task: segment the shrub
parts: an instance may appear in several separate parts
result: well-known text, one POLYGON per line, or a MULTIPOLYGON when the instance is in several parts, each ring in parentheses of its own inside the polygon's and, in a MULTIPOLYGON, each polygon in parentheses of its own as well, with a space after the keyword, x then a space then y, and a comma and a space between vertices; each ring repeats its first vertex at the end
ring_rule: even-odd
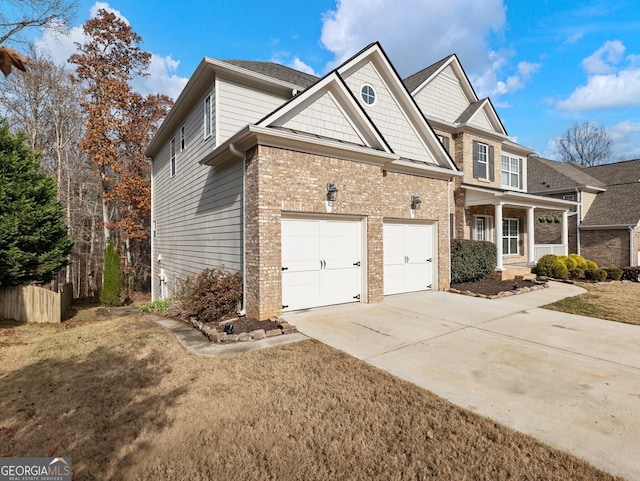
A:
POLYGON ((591 280, 601 282, 607 279, 607 271, 603 269, 592 268, 588 268, 590 269, 585 270, 585 277, 587 280, 591 280))
POLYGON ((122 272, 119 254, 112 242, 109 242, 105 251, 103 279, 103 285, 100 297, 100 303, 105 306, 118 306, 122 305, 120 296, 122 285, 122 272))
POLYGON ((464 240, 454 239, 451 243, 451 269, 452 283, 472 282, 478 280, 495 271, 497 259, 496 251, 496 247, 494 243, 486 241, 464 240))
POLYGON ((187 320, 192 317, 196 317, 200 322, 214 322, 234 317, 241 302, 243 290, 242 279, 240 273, 232 273, 222 266, 215 269, 206 269, 194 278, 187 278, 181 285, 175 303, 180 318, 187 320))
POLYGON ((640 267, 634 266, 632 267, 626 267, 622 268, 623 274, 621 279, 631 281, 635 282, 639 282, 640 280, 640 267))
POLYGON ((584 269, 576 268, 569 270, 569 278, 573 280, 582 279, 585 277, 585 273, 584 269))
POLYGON ((568 256, 558 256, 559 260, 564 263, 568 270, 570 271, 578 267, 577 265, 577 261, 568 256))
POLYGON ((622 269, 615 267, 611 267, 604 269, 607 273, 607 278, 617 281, 621 280, 623 273, 622 269))
POLYGON ((598 269, 598 265, 594 261, 588 260, 586 260, 586 263, 587 269, 598 269))
POLYGON ((568 257, 576 262, 576 267, 582 269, 587 269, 586 260, 581 256, 577 254, 573 253, 568 256, 568 257))
POLYGON ((569 271, 566 266, 558 256, 551 254, 547 254, 540 258, 536 267, 536 273, 541 276, 545 276, 564 279, 569 278, 569 271))
POLYGON ((143 305, 138 309, 139 313, 145 314, 146 313, 166 313, 168 310, 171 303, 170 297, 166 299, 153 301, 143 305))

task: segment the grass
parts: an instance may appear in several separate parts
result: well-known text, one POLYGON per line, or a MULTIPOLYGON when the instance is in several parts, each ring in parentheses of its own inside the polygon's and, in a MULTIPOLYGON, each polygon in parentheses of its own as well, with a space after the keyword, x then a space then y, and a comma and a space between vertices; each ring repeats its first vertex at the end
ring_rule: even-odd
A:
POLYGON ((76 480, 142 480, 153 479, 192 480, 414 480, 431 478, 446 480, 616 480, 579 459, 455 406, 440 397, 312 340, 225 358, 206 359, 189 356, 167 332, 140 316, 94 318, 88 308, 64 325, 31 325, 0 321, 0 449, 2 456, 71 456, 76 480))
POLYGON ((548 309, 574 314, 604 319, 631 324, 640 325, 640 283, 632 282, 609 282, 607 283, 577 283, 576 285, 587 289, 587 293, 574 297, 564 299, 544 307, 548 309))

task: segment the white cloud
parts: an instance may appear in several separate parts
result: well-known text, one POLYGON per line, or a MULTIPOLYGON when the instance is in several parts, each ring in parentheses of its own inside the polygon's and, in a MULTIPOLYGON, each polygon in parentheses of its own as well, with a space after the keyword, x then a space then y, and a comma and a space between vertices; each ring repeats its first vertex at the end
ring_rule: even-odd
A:
POLYGON ((313 75, 319 76, 318 75, 311 66, 308 65, 297 57, 294 58, 294 59, 288 66, 299 71, 313 75))
POLYGON ((614 155, 616 159, 631 159, 640 158, 640 123, 636 123, 629 121, 623 121, 608 129, 609 134, 613 142, 614 155))
POLYGON ((584 35, 583 32, 577 32, 569 37, 563 42, 566 44, 574 44, 578 42, 583 36, 584 35))
POLYGON ((616 70, 616 66, 620 61, 625 51, 625 46, 618 40, 604 42, 602 47, 597 50, 590 56, 586 58, 582 61, 582 65, 585 71, 589 74, 605 74, 614 72, 616 70))
MULTIPOLYGON (((471 80, 480 98, 489 96, 495 99, 514 92, 523 88, 526 83, 530 80, 531 76, 540 69, 542 64, 523 61, 519 62, 515 73, 509 76, 504 80, 499 80, 499 76, 504 69, 509 53, 504 53, 490 52, 491 65, 480 75, 471 75, 471 80)), ((504 102, 499 102, 497 105, 504 107, 509 106, 504 102)))
POLYGON ((575 111, 582 111, 613 108, 640 107, 640 56, 632 54, 625 56, 626 63, 623 67, 619 65, 622 61, 625 50, 625 46, 618 40, 606 42, 590 56, 584 59, 582 64, 588 75, 586 84, 576 88, 568 98, 559 101, 555 104, 560 110, 575 111))
POLYGON ((372 42, 379 41, 402 76, 407 76, 454 52, 459 55, 467 71, 479 71, 492 63, 487 54, 487 38, 490 33, 502 31, 506 21, 505 8, 502 0, 451 0, 447 2, 435 2, 431 0, 338 0, 336 8, 324 14, 321 42, 335 56, 326 68, 334 68, 372 42))
MULTIPOLYGON (((148 70, 149 76, 135 79, 132 83, 134 89, 143 95, 152 94, 165 94, 175 99, 186 85, 188 79, 175 75, 180 62, 170 57, 152 53, 151 61, 148 70)), ((56 64, 69 66, 67 60, 72 54, 78 52, 74 43, 83 43, 87 40, 81 26, 76 26, 69 29, 67 35, 62 35, 57 31, 49 29, 44 30, 41 37, 34 40, 36 49, 49 55, 56 64)), ((101 8, 113 13, 129 25, 128 21, 121 12, 110 7, 109 3, 97 2, 90 8, 91 17, 95 16, 101 8)))
POLYGON ((606 75, 593 75, 589 77, 586 85, 578 87, 568 98, 557 103, 559 109, 571 111, 581 111, 611 108, 640 107, 640 69, 632 68, 617 73, 606 75))

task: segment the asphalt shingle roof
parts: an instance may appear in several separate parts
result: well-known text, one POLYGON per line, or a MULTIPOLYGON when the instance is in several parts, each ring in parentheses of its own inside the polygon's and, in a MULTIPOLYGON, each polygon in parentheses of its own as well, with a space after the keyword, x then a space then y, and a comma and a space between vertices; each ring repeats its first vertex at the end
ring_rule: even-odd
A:
POLYGON ((456 123, 464 124, 468 122, 478 110, 483 105, 484 99, 477 101, 469 104, 467 107, 460 115, 456 120, 456 123))
POLYGON ((605 183, 590 175, 585 168, 572 164, 554 161, 538 157, 529 157, 527 161, 528 192, 532 193, 543 194, 549 190, 554 190, 566 188, 569 189, 588 186, 605 188, 605 183))
POLYGON ((223 62, 233 65, 286 82, 299 86, 305 89, 317 82, 320 78, 273 62, 252 61, 242 60, 223 60, 223 62))
POLYGON ((640 180, 640 159, 632 160, 600 165, 586 168, 586 172, 590 175, 597 178, 607 185, 622 184, 632 182, 638 183, 640 180))
POLYGON ((453 56, 452 54, 437 62, 423 69, 404 79, 403 82, 408 91, 411 92, 419 86, 453 56))

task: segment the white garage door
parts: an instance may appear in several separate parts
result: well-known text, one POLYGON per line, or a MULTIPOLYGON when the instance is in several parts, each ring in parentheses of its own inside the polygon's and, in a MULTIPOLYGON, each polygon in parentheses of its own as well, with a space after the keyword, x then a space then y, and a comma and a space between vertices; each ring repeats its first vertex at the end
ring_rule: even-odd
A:
POLYGON ((304 219, 282 219, 282 310, 294 310, 327 305, 353 302, 360 299, 362 278, 361 272, 362 252, 362 225, 361 221, 304 219))
POLYGON ((383 227, 384 233, 384 295, 431 289, 433 272, 433 225, 385 223, 383 227))

